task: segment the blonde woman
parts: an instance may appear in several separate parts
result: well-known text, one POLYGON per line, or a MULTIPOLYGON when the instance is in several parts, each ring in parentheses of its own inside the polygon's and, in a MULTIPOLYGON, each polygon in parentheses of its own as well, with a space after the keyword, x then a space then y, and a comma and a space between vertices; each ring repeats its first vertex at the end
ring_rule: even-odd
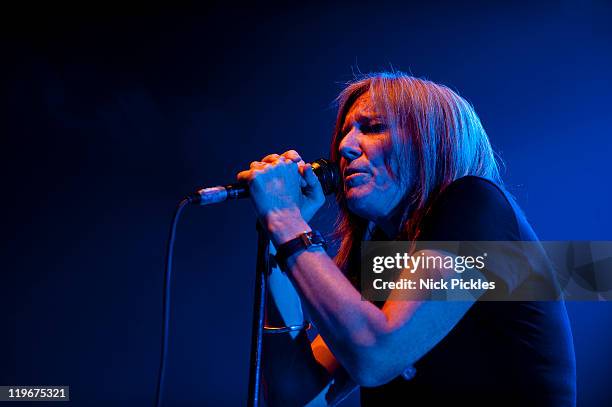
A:
MULTIPOLYGON (((295 150, 268 155, 237 175, 239 180, 249 183, 253 204, 275 247, 281 248, 283 268, 319 334, 311 343, 305 332, 265 336, 263 365, 266 402, 270 405, 335 405, 355 387, 360 387, 362 406, 401 405, 522 405, 558 406, 575 405, 575 360, 567 315, 563 302, 401 301, 391 298, 383 302, 362 301, 359 283, 359 248, 362 240, 491 241, 538 240, 511 196, 504 191, 490 142, 472 106, 447 87, 399 73, 381 73, 366 76, 348 85, 338 97, 339 109, 331 146, 331 158, 340 165, 342 188, 337 197, 340 209, 338 232, 341 247, 335 259, 331 259, 319 243, 300 248, 289 243, 312 231, 308 222, 325 201, 316 176, 295 150)), ((502 268, 484 271, 484 278, 495 283, 509 295, 527 283, 547 284, 548 270, 538 274, 502 268)), ((282 324, 284 310, 271 310, 269 319, 282 324)))

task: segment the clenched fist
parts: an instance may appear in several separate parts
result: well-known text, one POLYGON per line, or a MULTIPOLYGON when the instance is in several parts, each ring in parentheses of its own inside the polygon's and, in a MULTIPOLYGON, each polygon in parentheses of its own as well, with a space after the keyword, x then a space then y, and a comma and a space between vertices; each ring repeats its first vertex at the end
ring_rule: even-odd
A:
POLYGON ((305 221, 309 221, 324 203, 325 199, 321 185, 310 164, 305 164, 298 153, 294 150, 290 150, 280 155, 271 153, 260 161, 255 161, 250 164, 250 169, 237 173, 237 180, 248 184, 251 198, 259 218, 265 218, 271 213, 285 210, 289 211, 298 210, 305 221))

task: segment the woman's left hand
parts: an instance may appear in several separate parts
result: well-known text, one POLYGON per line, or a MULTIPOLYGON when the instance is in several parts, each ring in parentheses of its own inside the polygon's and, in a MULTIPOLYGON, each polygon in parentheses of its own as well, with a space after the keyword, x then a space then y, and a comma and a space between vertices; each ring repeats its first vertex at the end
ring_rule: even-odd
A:
POLYGON ((249 185, 249 192, 259 218, 265 219, 270 213, 283 211, 292 212, 298 210, 307 223, 323 204, 325 200, 324 194, 319 181, 309 164, 305 164, 299 155, 295 150, 290 150, 280 155, 271 154, 258 161, 252 162, 249 170, 240 172, 237 176, 238 181, 245 182, 249 185))

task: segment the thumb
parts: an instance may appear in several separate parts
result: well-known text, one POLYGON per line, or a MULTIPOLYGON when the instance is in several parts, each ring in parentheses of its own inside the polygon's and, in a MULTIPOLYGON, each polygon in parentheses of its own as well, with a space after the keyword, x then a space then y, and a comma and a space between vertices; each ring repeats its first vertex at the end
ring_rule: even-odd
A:
POLYGON ((324 196, 323 191, 320 182, 314 172, 311 164, 306 164, 304 171, 305 176, 305 180, 308 186, 312 191, 315 196, 324 196))

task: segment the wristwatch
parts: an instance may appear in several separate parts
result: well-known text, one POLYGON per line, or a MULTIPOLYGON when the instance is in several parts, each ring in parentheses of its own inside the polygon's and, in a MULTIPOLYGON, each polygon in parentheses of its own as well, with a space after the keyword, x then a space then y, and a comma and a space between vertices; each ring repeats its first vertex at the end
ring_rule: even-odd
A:
POLYGON ((277 247, 277 252, 275 256, 276 261, 282 269, 286 269, 286 262, 289 257, 304 250, 307 250, 311 247, 321 247, 325 250, 327 250, 327 243, 321 234, 317 231, 306 232, 306 231, 296 237, 282 244, 277 247))

